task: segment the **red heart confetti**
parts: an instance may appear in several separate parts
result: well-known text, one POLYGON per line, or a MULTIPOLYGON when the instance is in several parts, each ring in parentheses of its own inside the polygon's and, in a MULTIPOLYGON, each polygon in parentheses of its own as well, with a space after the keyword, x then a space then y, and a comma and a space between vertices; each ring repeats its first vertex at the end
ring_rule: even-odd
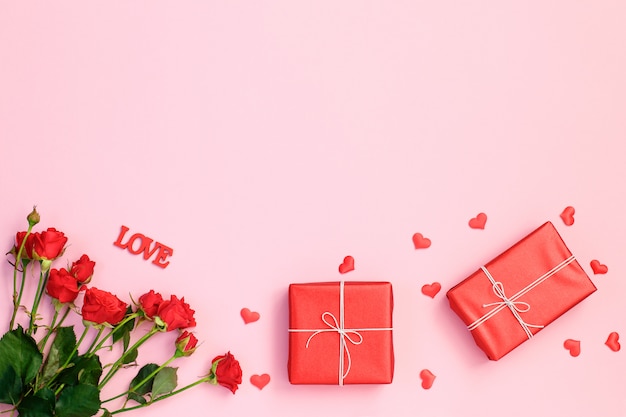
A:
POLYGON ((609 347, 612 351, 616 352, 620 350, 621 346, 619 342, 619 334, 616 332, 611 332, 608 337, 605 343, 605 345, 609 347))
POLYGON ((427 238, 426 238, 420 233, 415 233, 412 238, 415 248, 416 249, 423 249, 427 248, 431 246, 431 240, 427 238))
POLYGON ((574 217, 575 211, 574 207, 570 206, 567 206, 563 211, 560 215, 560 216, 563 221, 565 225, 570 226, 574 224, 574 217))
POLYGON ((580 341, 571 339, 567 339, 564 343, 563 345, 565 349, 569 350, 570 354, 573 357, 578 357, 581 351, 580 345, 580 341))
POLYGON ((481 212, 475 217, 469 220, 469 227, 473 229, 484 229, 487 220, 487 216, 486 214, 481 212))
POLYGON ((422 382, 421 384, 422 388, 426 389, 430 389, 432 386, 436 377, 432 372, 427 369, 425 369, 421 371, 419 375, 422 382))
POLYGON ((346 256, 343 261, 343 263, 339 265, 339 271, 342 275, 350 271, 354 270, 354 258, 351 256, 346 256))
POLYGON ((424 295, 434 298, 441 289, 441 284, 437 282, 433 282, 432 284, 427 284, 422 286, 421 291, 424 295))
POLYGON ((590 263, 590 265, 592 269, 594 274, 605 274, 608 272, 608 268, 606 265, 602 264, 597 260, 593 259, 590 263))
POLYGON ((258 321, 260 318, 260 314, 257 312, 251 311, 251 310, 247 308, 243 308, 240 313, 245 323, 246 324, 247 324, 258 321))
POLYGON ((253 375, 250 377, 250 381, 252 385, 256 386, 259 390, 262 390, 270 381, 270 375, 266 374, 261 374, 263 375, 253 375))

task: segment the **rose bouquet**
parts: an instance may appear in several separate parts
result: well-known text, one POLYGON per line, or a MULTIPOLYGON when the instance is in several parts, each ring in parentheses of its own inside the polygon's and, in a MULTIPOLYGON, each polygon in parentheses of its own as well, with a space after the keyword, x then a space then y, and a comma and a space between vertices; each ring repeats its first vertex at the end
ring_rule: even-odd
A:
POLYGON ((167 300, 153 289, 127 304, 112 293, 91 286, 95 263, 85 254, 65 268, 53 268, 53 264, 63 255, 68 238, 63 233, 53 228, 34 233, 33 228, 41 219, 35 208, 29 215, 27 232, 17 232, 14 245, 8 253, 13 269, 13 310, 8 330, 0 340, 0 403, 9 404, 12 415, 17 414, 21 417, 43 417, 52 416, 67 417, 108 416, 148 406, 171 397, 194 386, 206 383, 223 386, 235 393, 242 376, 240 365, 230 352, 213 359, 206 375, 183 387, 177 387, 177 368, 169 366, 176 359, 189 356, 196 350, 198 339, 188 329, 195 326, 194 310, 181 298, 173 295, 167 300), (167 332, 178 332, 172 356, 162 364, 149 363, 139 367, 137 360, 140 347, 154 336, 167 332), (120 369, 136 366, 138 371, 130 383, 124 381, 119 393, 108 398, 100 398, 103 388, 118 378, 114 378, 120 369), (27 271, 40 277, 30 307, 23 306, 27 271), (51 318, 45 325, 38 311, 43 300, 49 300, 55 308, 51 318), (74 325, 63 325, 70 314, 81 315, 82 329, 78 332, 74 325), (109 362, 103 364, 104 352, 112 352, 114 345, 119 353, 109 362), (82 304, 77 301, 83 291, 82 304))

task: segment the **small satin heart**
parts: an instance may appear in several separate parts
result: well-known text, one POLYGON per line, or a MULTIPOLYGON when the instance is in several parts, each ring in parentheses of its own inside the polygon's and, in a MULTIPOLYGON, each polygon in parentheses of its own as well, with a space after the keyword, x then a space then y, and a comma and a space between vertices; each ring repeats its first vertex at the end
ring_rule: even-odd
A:
POLYGON ((575 211, 574 207, 570 206, 567 206, 563 211, 560 215, 560 216, 563 221, 565 225, 570 226, 574 224, 574 217, 575 211))
POLYGON ((258 321, 260 318, 260 314, 257 312, 252 311, 247 308, 243 308, 240 313, 245 323, 246 324, 247 324, 258 321))
POLYGON ((412 238, 415 248, 416 249, 423 249, 427 248, 431 246, 431 240, 427 238, 426 238, 420 233, 415 233, 412 238))
POLYGON ((339 271, 342 275, 350 271, 354 270, 354 258, 351 256, 346 256, 343 261, 343 263, 339 265, 339 271))
POLYGON ((469 227, 473 229, 484 229, 487 220, 487 216, 486 214, 481 212, 475 217, 469 220, 469 227))
POLYGON ((266 374, 261 374, 263 375, 253 375, 250 377, 250 381, 252 385, 256 386, 259 390, 262 390, 270 381, 270 375, 266 374))
POLYGON ((616 332, 611 332, 608 337, 605 343, 605 345, 609 347, 612 351, 616 352, 620 350, 621 346, 619 342, 619 334, 616 332))
POLYGON ((419 375, 422 382, 421 384, 422 388, 426 389, 430 389, 432 386, 436 377, 432 372, 427 369, 425 369, 421 371, 419 375))
POLYGON ((570 354, 573 357, 578 357, 581 351, 580 345, 580 341, 571 339, 567 339, 564 343, 563 345, 565 349, 569 350, 570 354))
POLYGON ((589 263, 592 269, 594 274, 605 274, 608 272, 608 268, 606 265, 602 264, 597 260, 593 260, 589 263))
POLYGON ((441 289, 441 284, 437 282, 433 282, 432 284, 427 284, 422 286, 421 291, 424 295, 434 298, 441 289))

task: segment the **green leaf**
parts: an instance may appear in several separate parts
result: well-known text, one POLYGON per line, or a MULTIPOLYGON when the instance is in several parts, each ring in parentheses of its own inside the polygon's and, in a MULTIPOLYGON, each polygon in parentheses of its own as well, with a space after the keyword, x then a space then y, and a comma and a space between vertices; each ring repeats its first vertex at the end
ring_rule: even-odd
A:
POLYGON ((128 364, 136 361, 136 360, 138 356, 138 349, 135 348, 130 350, 125 353, 122 359, 122 364, 128 364))
POLYGON ((54 407, 55 399, 54 392, 46 388, 37 392, 36 394, 25 397, 21 402, 17 408, 20 417, 52 417, 54 414, 54 407))
POLYGON ((45 383, 56 374, 61 366, 63 366, 73 353, 76 342, 76 336, 73 329, 73 325, 68 327, 61 327, 57 329, 54 341, 51 347, 43 369, 43 374, 41 382, 45 383))
POLYGON ((165 367, 157 373, 155 377, 153 382, 152 393, 152 400, 162 395, 167 394, 171 392, 176 388, 177 384, 177 368, 165 367))
POLYGON ((28 385, 35 377, 43 361, 43 357, 37 347, 35 340, 30 336, 26 334, 20 325, 17 329, 7 332, 0 340, 0 383, 2 384, 0 392, 0 401, 15 401, 14 396, 19 385, 22 387, 28 385))
POLYGON ((97 386, 103 371, 101 363, 97 354, 92 356, 86 357, 82 356, 80 361, 75 366, 81 370, 78 373, 78 381, 82 384, 92 385, 97 386))
POLYGON ((56 417, 86 417, 93 416, 100 408, 101 403, 99 394, 101 393, 96 386, 83 384, 72 386, 68 386, 62 390, 56 402, 55 413, 56 417))
POLYGON ((129 389, 135 392, 143 395, 152 391, 154 376, 152 377, 139 387, 136 387, 136 385, 143 381, 151 374, 159 368, 158 364, 150 363, 145 365, 139 370, 137 375, 133 379, 129 385, 129 389))
POLYGON ((0 403, 11 404, 16 405, 19 401, 22 395, 22 390, 23 386, 21 380, 18 376, 13 368, 9 366, 5 369, 0 368, 0 403))
POLYGON ((147 401, 143 396, 133 392, 129 392, 128 397, 129 400, 132 400, 137 402, 140 404, 146 404, 147 402, 147 401))
POLYGON ((131 382, 129 386, 129 393, 128 398, 145 405, 146 401, 143 396, 151 392, 152 390, 154 380, 154 376, 149 379, 143 384, 137 387, 136 386, 147 378, 151 374, 159 368, 159 366, 153 363, 150 363, 145 365, 140 369, 135 377, 131 382))
POLYGON ((102 366, 98 356, 96 355, 81 355, 74 359, 73 366, 69 367, 63 371, 61 373, 55 382, 58 381, 66 385, 77 385, 78 383, 97 386, 102 373, 102 366))

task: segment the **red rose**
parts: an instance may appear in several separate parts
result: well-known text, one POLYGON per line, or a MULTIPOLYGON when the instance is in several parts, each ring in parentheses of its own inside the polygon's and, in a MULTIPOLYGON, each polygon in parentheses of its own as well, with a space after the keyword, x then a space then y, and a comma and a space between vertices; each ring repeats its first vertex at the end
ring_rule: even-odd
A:
POLYGON ((147 318, 152 319, 157 313, 158 308, 163 301, 161 294, 153 292, 155 290, 150 290, 149 292, 143 295, 139 299, 139 307, 144 313, 147 318))
POLYGON ((127 304, 120 300, 114 295, 109 292, 103 291, 96 288, 88 288, 85 293, 82 310, 83 320, 100 324, 107 323, 113 326, 123 320, 127 310, 127 304))
POLYGON ((230 389, 233 395, 238 388, 238 384, 241 384, 242 380, 242 371, 239 363, 229 351, 227 354, 214 358, 212 362, 212 369, 218 384, 230 389))
POLYGON ((64 247, 68 239, 65 237, 63 232, 60 232, 53 228, 48 228, 47 230, 40 233, 34 233, 34 244, 33 253, 36 259, 51 260, 55 259, 63 253, 64 247))
MULTIPOLYGON (((34 239, 35 237, 33 233, 30 233, 26 239, 26 243, 24 244, 24 248, 21 255, 23 259, 32 259, 33 255, 34 239)), ((16 234, 16 244, 14 248, 15 256, 17 254, 27 232, 23 231, 16 234)))
POLYGON ((156 315, 165 323, 167 332, 177 329, 182 329, 195 326, 196 324, 195 320, 193 316, 195 310, 191 310, 188 304, 184 302, 184 297, 179 300, 174 294, 170 299, 162 302, 159 306, 156 315))
POLYGON ((185 330, 176 340, 175 344, 176 346, 176 351, 177 355, 184 356, 189 356, 195 351, 196 347, 198 341, 194 334, 189 332, 185 330))
POLYGON ((75 277, 78 282, 82 284, 88 283, 91 279, 94 272, 95 262, 90 260, 87 255, 83 254, 78 261, 73 262, 70 270, 70 274, 75 277))
POLYGON ((62 303, 67 303, 75 300, 79 292, 77 280, 71 275, 70 275, 66 269, 62 268, 61 270, 53 269, 50 272, 46 289, 48 294, 52 297, 57 299, 62 303))

